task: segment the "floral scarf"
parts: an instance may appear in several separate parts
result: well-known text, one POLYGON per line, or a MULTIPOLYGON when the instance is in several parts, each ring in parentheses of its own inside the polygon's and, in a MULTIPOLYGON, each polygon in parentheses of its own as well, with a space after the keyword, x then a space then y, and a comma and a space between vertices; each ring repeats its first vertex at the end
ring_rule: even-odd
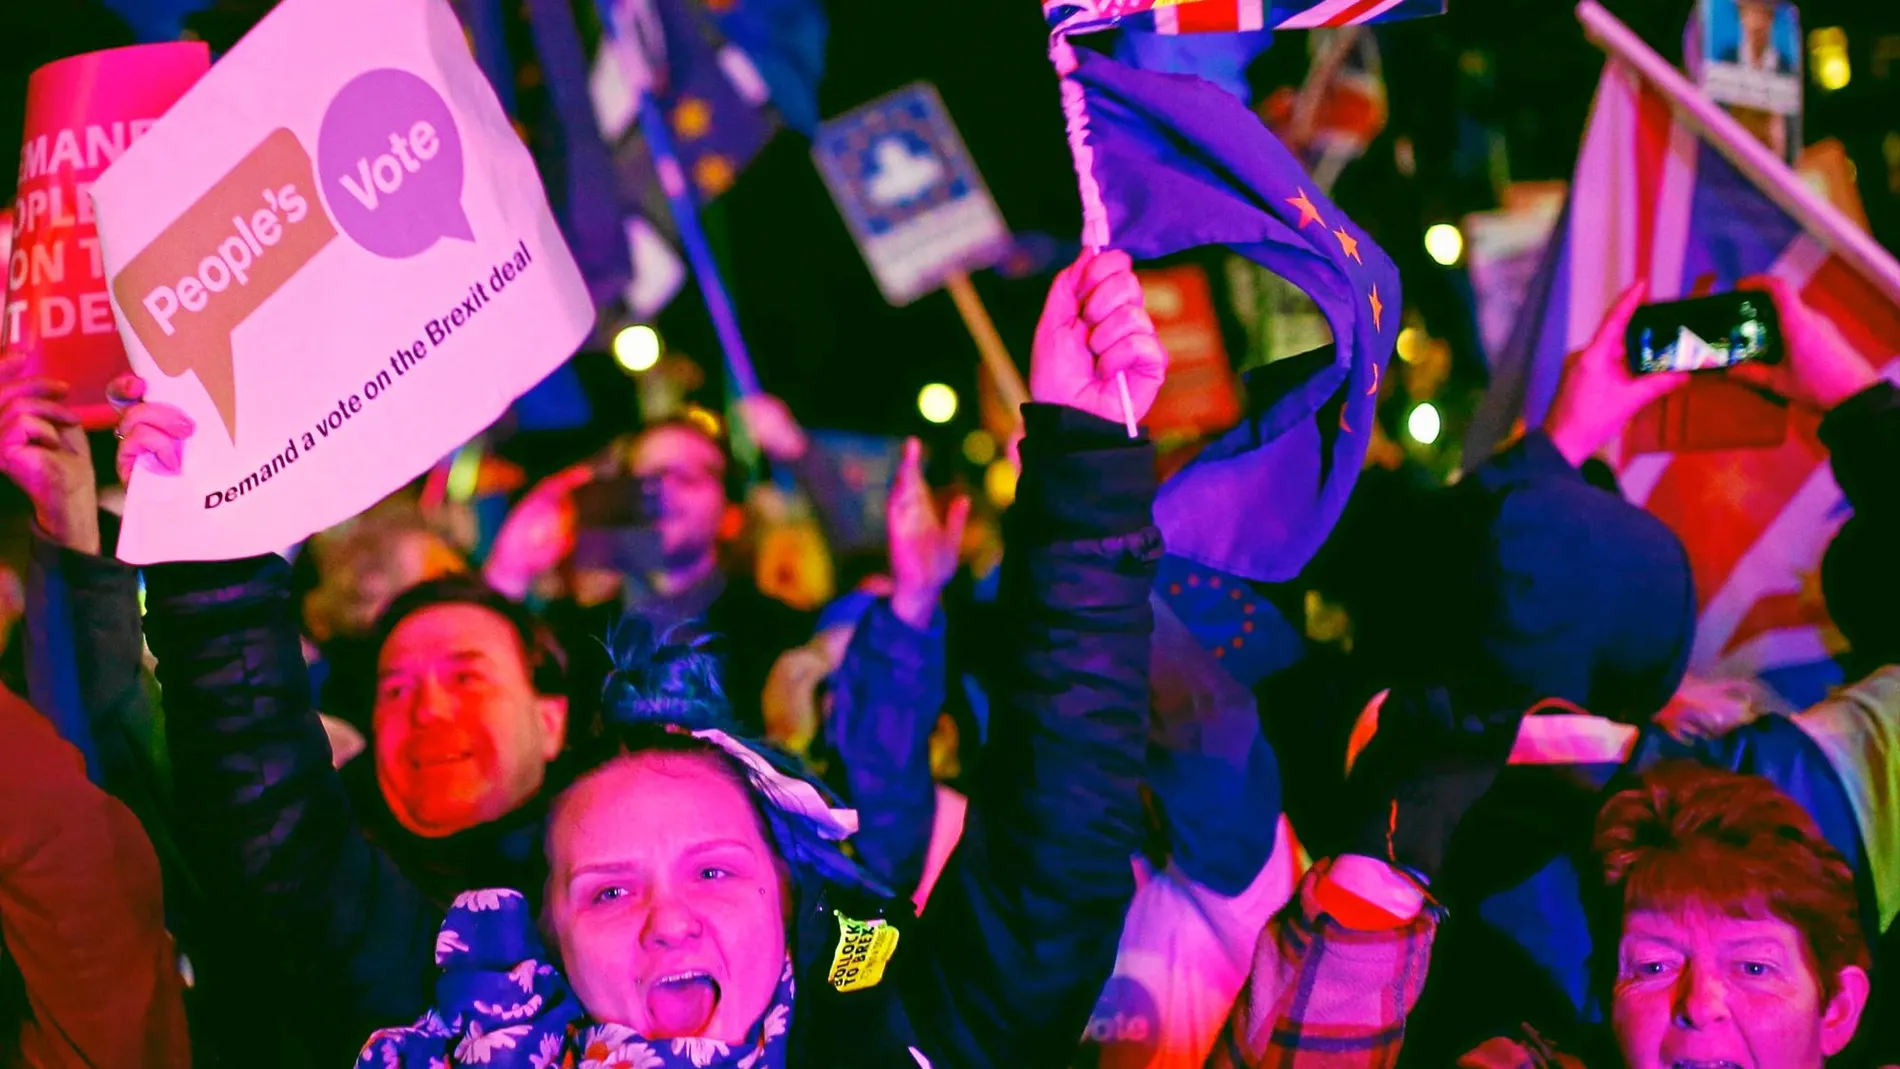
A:
POLYGON ((793 967, 788 959, 771 1007, 744 1043, 736 1046, 709 1039, 646 1040, 622 1025, 591 1023, 561 973, 550 965, 524 896, 516 890, 498 889, 465 892, 456 899, 437 937, 436 960, 442 972, 437 982, 435 1006, 410 1027, 380 1030, 371 1036, 357 1059, 358 1069, 441 1069, 477 1065, 501 1069, 784 1069, 794 992, 793 967))

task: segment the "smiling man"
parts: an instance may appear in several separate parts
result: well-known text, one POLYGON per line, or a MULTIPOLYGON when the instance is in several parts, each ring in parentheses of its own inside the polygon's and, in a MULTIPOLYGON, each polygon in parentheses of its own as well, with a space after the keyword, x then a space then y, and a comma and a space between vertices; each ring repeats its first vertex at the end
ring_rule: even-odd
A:
POLYGON ((470 579, 452 578, 423 584, 396 600, 382 620, 374 711, 375 773, 382 797, 395 823, 410 833, 435 840, 506 817, 538 794, 549 763, 561 752, 566 730, 567 702, 562 692, 559 658, 540 625, 524 610, 470 579))

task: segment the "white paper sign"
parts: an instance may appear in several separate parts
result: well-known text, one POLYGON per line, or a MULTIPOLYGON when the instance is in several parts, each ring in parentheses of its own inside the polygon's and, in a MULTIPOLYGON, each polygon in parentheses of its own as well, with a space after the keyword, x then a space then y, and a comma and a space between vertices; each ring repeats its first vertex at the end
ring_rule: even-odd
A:
POLYGON ((485 426, 579 348, 595 319, 585 285, 552 216, 532 161, 471 56, 462 29, 444 0, 285 0, 92 186, 104 263, 125 348, 153 398, 182 408, 197 423, 178 476, 143 465, 131 478, 119 552, 128 562, 228 559, 278 550, 355 514, 395 490, 485 426))
POLYGON ((1006 225, 934 87, 918 82, 821 124, 813 139, 813 159, 888 303, 904 306, 942 286, 951 273, 973 271, 1000 262, 1011 242, 1006 225))

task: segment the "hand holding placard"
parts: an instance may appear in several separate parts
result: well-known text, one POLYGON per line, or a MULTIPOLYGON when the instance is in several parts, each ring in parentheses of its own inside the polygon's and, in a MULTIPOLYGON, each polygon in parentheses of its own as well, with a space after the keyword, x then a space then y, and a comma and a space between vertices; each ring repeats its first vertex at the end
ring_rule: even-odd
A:
POLYGON ((533 163, 466 48, 460 24, 445 0, 284 0, 93 187, 105 264, 128 352, 150 392, 129 425, 125 460, 136 460, 118 551, 128 561, 228 559, 273 550, 354 515, 460 445, 571 354, 593 326, 595 310, 547 204, 533 163), (158 423, 159 413, 198 425, 190 449, 179 449, 178 423, 158 423))

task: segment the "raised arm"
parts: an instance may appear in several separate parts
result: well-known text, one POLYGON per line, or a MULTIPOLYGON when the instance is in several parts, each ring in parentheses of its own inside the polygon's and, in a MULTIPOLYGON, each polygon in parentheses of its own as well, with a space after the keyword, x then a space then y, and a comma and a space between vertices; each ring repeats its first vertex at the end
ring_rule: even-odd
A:
POLYGON ((1150 405, 1166 367, 1126 255, 1111 253, 1085 259, 1058 276, 1038 336, 1023 454, 1023 474, 1009 524, 1000 607, 1011 657, 998 680, 989 749, 960 844, 937 885, 923 919, 928 966, 906 973, 907 1003, 940 1005, 941 1011, 912 1015, 930 1033, 924 1046, 949 1066, 1065 1064, 1113 962, 1117 936, 1134 887, 1130 859, 1140 844, 1145 823, 1139 793, 1147 739, 1150 591, 1161 548, 1151 517, 1156 480, 1152 448, 1122 431, 1116 373, 1125 372, 1138 418, 1150 405))
POLYGON ((860 620, 840 666, 832 676, 832 704, 824 730, 828 747, 841 768, 834 778, 859 813, 860 829, 855 839, 860 859, 901 896, 911 896, 923 878, 936 808, 936 791, 930 768, 930 738, 947 696, 947 635, 940 609, 942 592, 956 572, 970 501, 959 496, 940 519, 923 475, 921 446, 914 438, 907 443, 887 507, 892 596, 873 603, 860 620))
MULTIPOLYGON (((147 631, 164 691, 180 839, 211 902, 228 910, 233 925, 269 938, 267 950, 312 979, 325 1003, 324 1020, 359 1037, 366 1026, 409 1019, 429 1003, 431 946, 443 914, 366 839, 353 818, 324 730, 311 702, 285 559, 275 555, 227 562, 161 564, 147 569, 147 631)), ((178 449, 191 429, 180 413, 145 403, 129 410, 122 426, 121 472, 137 478, 160 478, 177 467, 178 449)))

